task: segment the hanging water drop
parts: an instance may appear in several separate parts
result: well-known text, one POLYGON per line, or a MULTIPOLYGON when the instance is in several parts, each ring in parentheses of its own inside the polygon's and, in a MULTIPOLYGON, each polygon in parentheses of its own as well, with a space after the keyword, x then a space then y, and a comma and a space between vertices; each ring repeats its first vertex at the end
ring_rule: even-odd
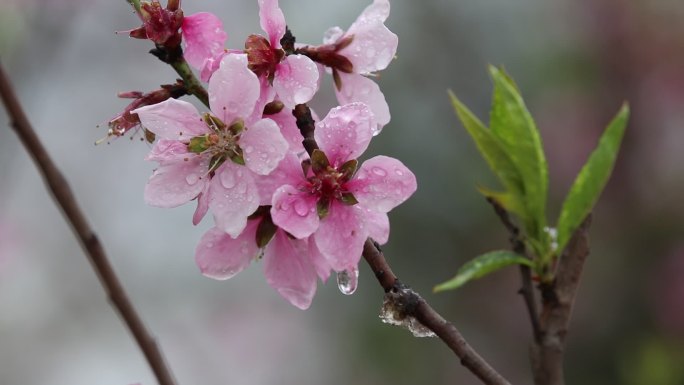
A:
POLYGON ((353 267, 352 269, 348 270, 344 270, 337 273, 337 279, 338 287, 342 294, 349 295, 353 294, 357 288, 359 272, 357 267, 353 267))

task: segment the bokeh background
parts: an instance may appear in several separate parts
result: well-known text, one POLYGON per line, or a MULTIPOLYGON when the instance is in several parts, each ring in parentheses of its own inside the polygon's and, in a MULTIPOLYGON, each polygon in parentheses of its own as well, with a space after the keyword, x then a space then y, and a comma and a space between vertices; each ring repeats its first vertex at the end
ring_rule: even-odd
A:
MULTIPOLYGON (((630 101, 633 113, 616 170, 596 209, 591 234, 592 247, 569 334, 566 367, 569 384, 684 385, 684 21, 684 3, 678 0, 484 0, 393 1, 388 25, 400 38, 397 58, 378 80, 390 105, 393 120, 373 142, 367 155, 385 154, 399 158, 415 172, 419 181, 418 193, 391 214, 392 234, 384 252, 400 277, 414 287, 459 328, 476 349, 515 384, 531 383, 527 354, 531 333, 522 301, 516 293, 520 282, 516 268, 504 271, 452 292, 432 295, 432 286, 451 277, 460 265, 481 252, 508 246, 504 229, 474 186, 496 183, 451 109, 445 91, 451 87, 480 117, 486 117, 491 89, 485 65, 502 63, 516 79, 541 130, 551 173, 549 220, 553 223, 566 192, 604 127, 625 99, 630 101)), ((145 206, 141 191, 154 165, 143 161, 149 145, 125 138, 94 147, 94 141, 106 135, 106 121, 122 110, 126 102, 115 97, 118 91, 153 89, 176 78, 172 70, 146 53, 151 44, 113 33, 138 26, 138 21, 124 0, 0 0, 0 59, 7 68, 35 128, 74 189, 138 309, 160 343, 180 384, 478 384, 438 339, 416 339, 404 330, 382 324, 377 317, 383 293, 363 263, 360 286, 355 296, 341 296, 333 281, 321 286, 310 310, 302 312, 283 301, 264 281, 259 262, 227 283, 201 277, 193 259, 194 246, 211 221, 194 228, 190 222, 194 204, 170 211, 145 206)), ((139 351, 108 302, 96 278, 23 148, 9 128, 4 110, 0 116, 0 383, 10 385, 119 385, 155 383, 139 351)), ((348 27, 370 0, 325 1, 280 0, 288 23, 300 42, 318 43, 329 26, 348 27)), ((247 34, 259 32, 256 1, 185 0, 185 12, 211 11, 223 18, 231 47, 241 47, 247 34)), ((335 103, 329 79, 313 106, 323 113, 335 103)))

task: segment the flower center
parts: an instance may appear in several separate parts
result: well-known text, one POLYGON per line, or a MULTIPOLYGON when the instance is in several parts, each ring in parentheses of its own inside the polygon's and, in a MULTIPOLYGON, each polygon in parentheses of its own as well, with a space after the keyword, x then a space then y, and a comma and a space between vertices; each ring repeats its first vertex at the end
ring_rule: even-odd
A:
POLYGON ((272 82, 275 73, 276 67, 285 56, 285 52, 281 49, 277 49, 273 48, 265 37, 258 35, 250 35, 245 42, 245 51, 247 54, 249 68, 258 76, 265 76, 272 82))
POLYGON ((329 162, 325 154, 321 151, 317 149, 312 153, 310 162, 304 163, 304 170, 308 184, 306 188, 311 194, 318 197, 317 208, 319 217, 324 218, 328 213, 330 204, 335 200, 347 205, 354 205, 358 202, 352 193, 346 189, 346 184, 353 176, 356 171, 358 163, 355 159, 346 162, 338 167, 333 167, 329 162))
POLYGON ((216 170, 226 159, 230 159, 234 162, 243 165, 245 165, 242 150, 238 144, 239 137, 244 128, 244 124, 242 120, 238 119, 229 126, 227 126, 219 119, 207 113, 203 117, 205 122, 212 132, 199 136, 193 137, 188 144, 188 151, 198 154, 208 154, 211 159, 209 170, 210 172, 216 170))

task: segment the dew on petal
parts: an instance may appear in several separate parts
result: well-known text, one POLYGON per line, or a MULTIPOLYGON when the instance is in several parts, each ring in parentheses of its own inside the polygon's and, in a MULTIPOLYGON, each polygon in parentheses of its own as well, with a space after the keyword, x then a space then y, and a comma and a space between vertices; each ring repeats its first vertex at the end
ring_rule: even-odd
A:
POLYGON ((225 188, 229 189, 234 187, 236 183, 236 182, 235 178, 233 174, 229 172, 222 172, 220 175, 220 179, 221 183, 225 188))
POLYGON ((307 215, 309 212, 310 207, 308 206, 306 202, 302 200, 299 200, 294 203, 294 207, 295 211, 298 215, 303 217, 307 215))
POLYGON ((382 177, 386 176, 387 174, 385 170, 379 167, 373 167, 371 171, 376 175, 382 177))
POLYGON ((193 185, 199 181, 200 177, 196 174, 193 173, 186 176, 186 182, 191 185, 193 185))
POLYGON ((344 270, 337 273, 337 281, 338 287, 341 293, 347 295, 351 295, 356 291, 358 284, 358 280, 359 272, 357 267, 353 267, 352 269, 348 270, 344 270))
POLYGON ((253 146, 247 146, 244 150, 244 152, 248 154, 253 152, 254 150, 253 146))

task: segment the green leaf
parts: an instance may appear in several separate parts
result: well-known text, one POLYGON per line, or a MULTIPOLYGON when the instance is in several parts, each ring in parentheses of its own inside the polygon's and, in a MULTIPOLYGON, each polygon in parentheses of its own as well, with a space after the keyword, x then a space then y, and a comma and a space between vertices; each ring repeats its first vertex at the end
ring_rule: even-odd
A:
POLYGON ((490 114, 490 130, 497 138, 519 172, 523 182, 524 200, 529 219, 525 221, 525 228, 530 236, 541 240, 546 237, 543 230, 546 225, 546 204, 548 185, 548 169, 543 150, 540 136, 533 119, 526 107, 517 87, 504 71, 491 66, 489 70, 494 83, 494 91, 492 107, 490 114))
POLYGON ((491 190, 481 186, 476 187, 480 193, 486 197, 495 201, 508 212, 511 212, 524 218, 527 214, 525 210, 523 202, 521 202, 520 197, 508 192, 500 192, 491 190))
POLYGON ((458 271, 455 277, 448 281, 434 287, 433 291, 436 292, 455 289, 472 280, 480 278, 507 266, 518 264, 533 267, 533 262, 529 259, 507 250, 499 250, 486 253, 477 257, 463 265, 458 271))
POLYGON ((493 134, 450 90, 449 95, 454 108, 460 120, 467 131, 474 141, 479 151, 507 191, 517 197, 522 198, 523 191, 523 183, 521 175, 510 157, 503 148, 501 143, 493 134))
POLYGON ((617 114, 607 127, 600 139, 597 147, 592 153, 575 180, 563 204, 557 227, 558 233, 558 250, 562 251, 572 235, 596 203, 610 176, 619 150, 629 116, 629 106, 625 103, 617 114))

